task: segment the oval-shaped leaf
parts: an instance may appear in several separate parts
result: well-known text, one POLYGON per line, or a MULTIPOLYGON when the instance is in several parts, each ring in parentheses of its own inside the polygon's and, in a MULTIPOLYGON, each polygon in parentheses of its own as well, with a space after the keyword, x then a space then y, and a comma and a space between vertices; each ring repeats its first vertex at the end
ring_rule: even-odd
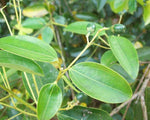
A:
POLYGON ((50 44, 53 38, 53 32, 50 27, 45 27, 42 32, 42 38, 46 43, 50 44))
POLYGON ((132 78, 132 79, 136 79, 136 78, 138 74, 139 69, 139 65, 138 56, 136 51, 134 47, 131 42, 127 39, 123 37, 110 36, 108 40, 112 51, 114 55, 121 65, 127 72, 132 78))
POLYGON ((105 52, 101 58, 101 64, 103 64, 109 67, 111 65, 117 62, 117 60, 113 54, 111 50, 109 50, 105 52))
POLYGON ((26 36, 7 36, 9 37, 4 37, 0 39, 0 48, 11 53, 16 54, 23 57, 39 61, 46 62, 51 62, 56 61, 58 60, 57 55, 57 54, 53 48, 44 42, 34 37, 26 36))
POLYGON ((46 26, 46 21, 42 18, 27 18, 24 22, 23 20, 22 26, 25 28, 38 29, 42 28, 45 24, 46 26))
POLYGON ((125 79, 117 73, 109 68, 103 65, 97 63, 91 62, 84 62, 75 65, 69 70, 69 74, 71 79, 76 86, 85 93, 90 96, 94 98, 105 102, 112 103, 118 103, 123 102, 127 100, 131 97, 132 93, 131 89, 129 85, 125 79))
POLYGON ((25 58, 9 53, 5 51, 0 50, 0 66, 2 66, 15 69, 18 70, 30 73, 38 75, 43 75, 43 72, 39 65, 37 64, 33 61, 29 59, 25 58))
MULTIPOLYGON (((84 21, 80 21, 82 22, 75 22, 68 25, 65 29, 67 31, 80 34, 86 35, 88 33, 87 29, 87 25, 90 24, 95 24, 96 28, 95 32, 91 35, 96 34, 97 31, 102 28, 102 26, 96 23, 84 21)), ((98 35, 104 35, 105 33, 105 31, 103 31, 98 35)))
POLYGON ((47 11, 42 3, 36 3, 38 4, 34 4, 25 8, 24 10, 23 8, 23 15, 29 17, 41 17, 49 13, 47 12, 49 11, 47 11))
MULTIPOLYGON (((43 70, 44 76, 39 76, 35 75, 35 79, 38 87, 39 92, 40 90, 45 84, 52 83, 55 81, 58 75, 58 70, 52 65, 48 63, 38 62, 38 63, 43 70)), ((36 99, 38 99, 38 96, 34 82, 34 81, 31 74, 27 74, 27 76, 29 80, 30 85, 32 86, 31 88, 36 99)), ((23 73, 22 76, 23 83, 26 89, 30 96, 30 97, 34 98, 33 97, 31 93, 31 91, 25 78, 24 74, 23 73)), ((58 85, 61 89, 63 93, 64 85, 63 81, 61 78, 58 82, 58 85)))
POLYGON ((41 90, 39 96, 37 108, 37 113, 39 120, 48 120, 52 118, 56 113, 60 107, 62 102, 62 94, 61 89, 56 85, 58 84, 46 84, 41 90))
POLYGON ((62 111, 58 112, 57 116, 58 118, 58 120, 112 120, 112 119, 107 112, 104 111, 99 109, 89 108, 79 106, 75 106, 73 109, 67 110, 62 111))

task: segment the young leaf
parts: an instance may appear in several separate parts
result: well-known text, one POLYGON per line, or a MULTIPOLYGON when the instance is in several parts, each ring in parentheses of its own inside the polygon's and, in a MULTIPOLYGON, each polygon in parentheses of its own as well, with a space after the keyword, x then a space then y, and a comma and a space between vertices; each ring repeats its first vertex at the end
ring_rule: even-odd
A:
POLYGON ((61 105, 62 101, 62 94, 61 89, 56 85, 58 84, 54 84, 54 83, 52 84, 47 84, 44 86, 43 87, 40 92, 38 102, 37 109, 37 113, 39 120, 48 120, 52 118, 57 112, 61 105))
POLYGON ((42 38, 46 43, 50 44, 53 38, 53 32, 50 27, 48 27, 44 28, 44 30, 42 32, 42 38))
POLYGON ((27 18, 24 22, 23 20, 22 26, 25 28, 38 29, 42 28, 45 24, 46 26, 46 21, 42 18, 27 18))
POLYGON ((0 48, 11 53, 16 54, 23 57, 39 61, 46 62, 51 62, 56 61, 58 60, 57 55, 55 51, 52 47, 40 40, 34 37, 26 36, 10 36, 6 37, 0 38, 0 48))
MULTIPOLYGON (((95 32, 91 35, 96 34, 97 31, 102 28, 102 26, 96 23, 84 21, 80 21, 82 22, 75 22, 68 25, 65 29, 67 31, 80 34, 86 35, 88 33, 87 29, 87 25, 90 24, 94 24, 96 27, 95 32)), ((103 31, 98 35, 103 35, 106 33, 103 31)))
POLYGON ((111 50, 107 51, 106 51, 101 58, 101 64, 108 66, 108 67, 117 62, 117 60, 113 54, 111 50))
POLYGON ((2 66, 15 69, 18 70, 30 73, 38 75, 43 75, 43 72, 39 65, 33 61, 29 59, 25 58, 9 53, 5 51, 0 50, 0 66, 2 66))
POLYGON ((137 53, 134 47, 131 42, 127 39, 123 37, 110 36, 108 40, 112 51, 114 55, 121 65, 127 72, 132 78, 132 79, 136 79, 137 75, 138 75, 139 67, 139 63, 137 53))
POLYGON ((99 109, 88 108, 79 106, 75 106, 74 108, 69 110, 59 111, 57 115, 58 119, 59 120, 112 120, 112 119, 107 112, 104 111, 99 109))
POLYGON ((127 100, 131 97, 132 93, 131 89, 129 85, 125 79, 117 73, 109 68, 103 65, 97 63, 91 62, 83 62, 73 66, 69 71, 69 75, 74 84, 81 90, 85 93, 91 97, 105 102, 112 103, 119 103, 123 102, 127 100))

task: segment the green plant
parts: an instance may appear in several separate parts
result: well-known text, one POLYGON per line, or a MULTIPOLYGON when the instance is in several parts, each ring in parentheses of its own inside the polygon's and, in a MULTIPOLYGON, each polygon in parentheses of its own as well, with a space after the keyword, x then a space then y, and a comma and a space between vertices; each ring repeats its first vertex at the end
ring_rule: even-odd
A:
MULTIPOLYGON (((137 5, 137 0, 123 0, 125 1, 105 0, 101 1, 97 0, 93 0, 92 3, 96 4, 97 12, 104 11, 104 5, 109 4, 113 12, 120 14, 117 24, 105 25, 109 27, 104 27, 98 23, 97 19, 95 16, 84 14, 73 14, 66 0, 64 2, 70 14, 64 14, 64 16, 58 15, 57 9, 59 10, 63 9, 65 12, 66 8, 61 7, 62 2, 58 0, 54 1, 48 0, 36 2, 28 6, 28 3, 13 0, 0 9, 3 17, 7 25, 10 35, 4 35, 5 37, 0 37, 0 65, 2 68, 0 73, 1 77, 0 82, 0 88, 8 93, 4 94, 0 100, 0 104, 2 108, 6 105, 13 114, 10 119, 34 119, 44 120, 55 119, 55 114, 59 120, 77 120, 81 119, 96 120, 112 120, 108 113, 112 107, 110 104, 114 104, 123 103, 118 108, 113 110, 110 115, 117 119, 114 115, 119 111, 123 114, 122 120, 125 118, 129 120, 133 119, 134 117, 129 118, 128 111, 131 101, 140 96, 141 100, 142 108, 146 106, 149 108, 146 102, 145 106, 144 92, 150 90, 146 88, 150 77, 150 73, 146 74, 150 66, 149 64, 142 78, 141 81, 137 81, 141 74, 139 74, 139 58, 141 62, 150 59, 146 56, 149 56, 150 52, 144 49, 149 49, 149 47, 136 50, 129 37, 125 37, 125 25, 121 24, 124 14, 124 10, 132 14, 136 11, 137 5), (91 102, 89 99, 95 99, 108 104, 102 106, 109 107, 109 111, 104 107, 105 111, 100 109, 90 108, 78 106, 81 101, 84 102, 90 106, 91 102), (78 39, 79 36, 72 36, 69 32, 82 36, 84 41, 81 45, 73 44, 76 47, 83 45, 79 51, 72 51, 68 40, 65 41, 66 38, 78 39), (14 8, 16 20, 12 23, 7 20, 4 10, 6 7, 14 8), (99 54, 98 48, 101 48, 103 51, 99 53, 103 56, 95 60, 100 59, 101 63, 93 60, 92 56, 96 53, 99 54), (13 85, 10 84, 13 79, 21 79, 20 83, 13 85), (67 58, 66 51, 69 52, 74 59, 67 58), (65 24, 66 18, 71 18, 68 25, 65 24), (22 92, 11 91, 15 87, 22 92), (119 110, 128 104, 127 108, 121 111, 119 110), (138 89, 143 82, 143 84, 140 90, 138 89), (80 94, 85 100, 80 99, 80 94), (146 75, 147 77, 144 82, 143 80, 146 75), (26 101, 30 99, 32 103, 26 101), (23 8, 23 17, 21 11, 23 8), (23 5, 27 5, 26 9, 23 5), (39 40, 41 36, 43 40, 39 40), (84 60, 80 60, 81 56, 84 60), (87 60, 91 58, 91 62, 87 60), (24 87, 22 89, 22 82, 24 87), (131 93, 133 89, 134 94, 131 93), (66 50, 62 47, 65 46, 66 50), (80 19, 85 21, 79 21, 80 19)), ((150 1, 145 2, 138 0, 138 2, 144 9, 143 17, 146 25, 150 23, 148 14, 150 1)), ((8 119, 8 114, 4 112, 2 115, 3 119, 8 119)), ((143 118, 146 120, 147 112, 143 110, 143 118)), ((74 5, 79 0, 72 1, 74 5)))

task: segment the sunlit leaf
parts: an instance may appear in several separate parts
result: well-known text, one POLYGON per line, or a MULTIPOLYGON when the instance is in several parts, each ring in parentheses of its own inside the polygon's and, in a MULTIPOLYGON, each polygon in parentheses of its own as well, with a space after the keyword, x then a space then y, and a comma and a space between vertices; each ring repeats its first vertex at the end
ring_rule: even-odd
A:
POLYGON ((61 89, 56 85, 58 84, 54 84, 54 83, 52 84, 47 84, 44 86, 42 88, 40 92, 38 102, 37 109, 37 113, 39 120, 48 120, 52 118, 57 112, 61 105, 62 101, 62 94, 61 89))
POLYGON ((139 69, 139 65, 138 56, 136 51, 134 47, 131 42, 127 39, 123 37, 110 36, 108 40, 112 51, 114 55, 119 62, 120 64, 132 78, 132 79, 136 79, 136 78, 138 74, 139 69))
POLYGON ((83 62, 73 66, 69 71, 69 75, 74 84, 82 91, 91 97, 96 99, 102 101, 110 103, 118 103, 123 102, 127 100, 131 97, 132 93, 131 89, 129 85, 125 79, 117 73, 105 66, 97 63, 91 62, 83 62))
POLYGON ((35 4, 34 4, 23 9, 23 15, 29 17, 41 17, 47 14, 48 14, 48 12, 45 8, 43 4, 39 3, 35 4))
POLYGON ((0 48, 11 53, 16 54, 23 57, 39 61, 46 62, 51 62, 56 61, 58 60, 57 55, 55 51, 52 47, 40 40, 34 37, 26 36, 10 36, 6 37, 0 38, 0 48))
MULTIPOLYGON (((95 31, 92 35, 96 34, 96 32, 100 29, 102 29, 102 26, 96 23, 84 21, 80 21, 82 22, 75 22, 68 25, 65 29, 67 31, 80 34, 86 35, 88 33, 87 29, 87 25, 90 24, 94 24, 96 27, 95 31)), ((98 35, 104 35, 105 32, 103 31, 98 35)))
POLYGON ((15 69, 18 70, 30 73, 38 75, 43 75, 43 72, 39 65, 33 61, 29 59, 25 58, 9 53, 5 51, 0 50, 0 66, 2 66, 15 69))

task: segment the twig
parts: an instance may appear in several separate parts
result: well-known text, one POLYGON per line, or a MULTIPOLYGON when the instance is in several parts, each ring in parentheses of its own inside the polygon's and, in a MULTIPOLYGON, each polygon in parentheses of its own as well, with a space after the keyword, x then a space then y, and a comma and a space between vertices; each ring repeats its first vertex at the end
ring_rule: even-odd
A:
MULTIPOLYGON (((61 52, 61 56, 64 67, 65 70, 66 68, 66 64, 64 55, 63 51, 63 47, 59 34, 59 32, 56 26, 55 27, 56 35, 59 47, 60 47, 61 52)), ((70 88, 72 95, 73 100, 75 96, 75 95, 73 90, 74 89, 70 88)), ((65 75, 66 75, 69 80, 70 78, 68 72, 66 71, 65 75)))
POLYGON ((141 98, 141 105, 143 113, 143 116, 144 120, 148 120, 147 111, 147 109, 145 103, 144 95, 142 95, 141 98))
MULTIPOLYGON (((110 116, 112 116, 117 113, 125 106, 130 103, 139 96, 141 96, 144 92, 147 85, 150 79, 150 71, 148 75, 143 83, 143 84, 140 90, 139 91, 139 92, 133 94, 132 98, 129 100, 123 103, 114 109, 110 114, 110 116)), ((150 65, 150 63, 147 68, 149 69, 150 65)), ((145 76, 144 74, 141 79, 142 81, 143 76, 145 76)), ((147 73, 146 70, 145 72, 147 73)))
POLYGON ((150 64, 150 61, 140 61, 140 64, 150 64))
MULTIPOLYGON (((142 77, 140 80, 140 81, 134 92, 134 94, 138 92, 136 91, 138 91, 140 87, 143 82, 144 78, 146 75, 150 67, 150 63, 147 67, 147 68, 142 77)), ((124 113, 122 120, 124 120, 128 110, 130 106, 132 101, 130 102, 129 102, 124 113)))
POLYGON ((0 83, 0 88, 1 88, 9 93, 17 100, 19 100, 17 101, 23 104, 27 107, 34 111, 35 112, 37 112, 37 110, 32 106, 28 103, 23 100, 17 96, 10 90, 6 88, 2 85, 0 83))

